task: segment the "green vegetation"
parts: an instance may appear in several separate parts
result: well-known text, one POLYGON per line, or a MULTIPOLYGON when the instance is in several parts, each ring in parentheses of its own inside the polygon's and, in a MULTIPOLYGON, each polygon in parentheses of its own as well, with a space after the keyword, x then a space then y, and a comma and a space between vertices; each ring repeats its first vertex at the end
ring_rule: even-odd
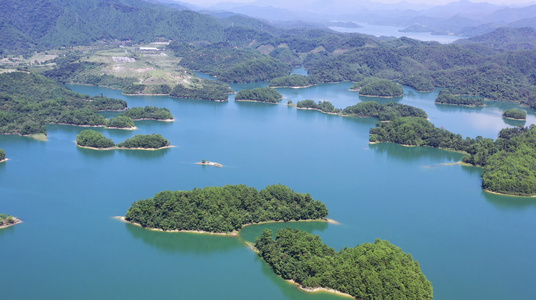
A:
POLYGON ((435 147, 469 154, 463 158, 463 162, 477 166, 483 167, 483 188, 495 192, 512 195, 527 196, 536 195, 536 127, 532 125, 525 128, 508 128, 501 130, 497 140, 478 137, 474 139, 468 138, 463 139, 461 135, 452 133, 444 129, 438 128, 425 119, 421 118, 399 118, 391 122, 379 124, 376 128, 370 129, 370 142, 391 142, 406 145, 435 147))
POLYGON ((203 80, 202 84, 194 84, 187 86, 179 84, 174 87, 169 95, 173 97, 184 98, 205 100, 220 101, 228 101, 228 94, 233 92, 229 86, 225 83, 220 81, 214 80, 203 80))
POLYGON ((390 121, 400 117, 412 117, 427 118, 427 115, 424 110, 412 106, 396 103, 391 103, 381 104, 371 101, 366 102, 360 102, 355 105, 347 107, 342 111, 343 115, 358 117, 373 117, 378 118, 382 121, 390 121))
POLYGON ((255 246, 259 254, 276 273, 285 279, 294 281, 305 287, 311 288, 320 287, 332 289, 348 294, 358 299, 433 299, 433 286, 422 273, 419 263, 413 259, 411 255, 403 252, 400 248, 395 246, 384 240, 377 239, 373 244, 367 243, 351 248, 345 248, 338 252, 324 244, 319 236, 295 229, 285 228, 278 230, 274 241, 272 230, 265 229, 260 237, 256 241, 255 246))
POLYGON ((93 97, 76 93, 41 75, 32 73, 13 72, 0 74, 0 134, 15 134, 26 135, 40 133, 46 134, 45 124, 61 124, 103 126, 107 125, 108 120, 99 114, 99 111, 110 110, 124 110, 127 106, 126 101, 99 96, 93 97))
POLYGON ((177 42, 173 42, 169 47, 175 51, 177 56, 183 57, 179 65, 194 70, 198 70, 216 77, 226 82, 253 82, 270 80, 274 78, 286 75, 291 71, 292 66, 282 62, 270 56, 262 54, 258 51, 254 49, 237 49, 226 43, 220 43, 207 46, 195 46, 177 42))
POLYGON ((222 187, 207 187, 203 189, 196 189, 189 191, 164 191, 157 194, 152 198, 135 202, 126 214, 126 221, 137 223, 144 227, 166 230, 191 230, 224 233, 241 229, 246 224, 270 221, 313 220, 325 219, 328 213, 324 204, 312 198, 309 194, 296 193, 288 187, 279 184, 269 186, 260 191, 254 188, 243 185, 229 185, 222 187))
POLYGON ((143 135, 139 134, 122 142, 117 145, 117 147, 122 148, 135 148, 154 149, 158 149, 170 146, 170 142, 159 134, 143 135))
POLYGON ((293 75, 290 75, 279 77, 272 79, 269 83, 269 87, 275 88, 276 87, 307 87, 312 85, 313 84, 310 80, 308 76, 301 75, 295 74, 291 74, 293 75))
POLYGON ((169 85, 165 84, 150 85, 144 84, 130 84, 122 89, 123 94, 128 95, 169 95, 173 89, 169 85))
POLYGON ((120 116, 110 119, 107 123, 107 127, 114 128, 135 128, 135 125, 131 117, 120 115, 120 116))
POLYGON ((159 134, 143 135, 139 134, 116 145, 113 140, 107 138, 101 133, 94 130, 84 130, 77 135, 76 140, 77 145, 84 147, 87 147, 101 149, 139 149, 137 148, 146 149, 161 149, 170 146, 170 142, 159 134))
POLYGON ((356 90, 360 92, 360 95, 366 96, 387 97, 402 97, 404 92, 402 86, 396 83, 386 79, 382 79, 370 77, 356 83, 352 86, 351 90, 356 90))
POLYGON ((441 90, 436 100, 435 99, 435 103, 440 104, 458 105, 471 106, 485 106, 484 101, 480 98, 463 97, 454 95, 447 89, 442 89, 444 90, 441 90))
POLYGON ((133 120, 148 120, 146 119, 155 120, 170 120, 175 119, 168 108, 161 108, 150 106, 146 106, 144 107, 134 107, 127 110, 121 113, 121 116, 129 117, 133 120))
POLYGON ((0 213, 0 227, 6 227, 14 224, 18 222, 20 222, 20 220, 10 215, 7 215, 2 213, 1 215, 0 213))
POLYGON ((6 159, 6 153, 4 149, 0 149, 0 161, 2 161, 6 159))
POLYGON ((282 95, 274 89, 266 87, 260 87, 262 88, 249 89, 245 89, 238 92, 235 97, 235 100, 240 101, 255 101, 273 103, 277 103, 282 100, 282 95))
POLYGON ((101 133, 94 130, 84 130, 77 135, 76 140, 77 145, 84 147, 98 148, 100 149, 111 148, 115 148, 115 144, 112 139, 107 138, 101 133))
POLYGON ((427 77, 420 75, 409 75, 411 76, 404 77, 399 79, 398 82, 401 84, 409 86, 421 92, 430 92, 434 90, 434 85, 432 81, 427 77))
POLYGON ((327 101, 320 101, 316 103, 312 100, 304 100, 302 101, 298 101, 296 106, 298 107, 296 108, 309 109, 314 109, 327 113, 340 113, 341 111, 340 109, 336 109, 331 102, 327 101))
POLYGON ((512 119, 521 120, 526 120, 527 116, 527 115, 526 111, 518 109, 509 109, 505 111, 504 111, 502 115, 503 117, 512 119))

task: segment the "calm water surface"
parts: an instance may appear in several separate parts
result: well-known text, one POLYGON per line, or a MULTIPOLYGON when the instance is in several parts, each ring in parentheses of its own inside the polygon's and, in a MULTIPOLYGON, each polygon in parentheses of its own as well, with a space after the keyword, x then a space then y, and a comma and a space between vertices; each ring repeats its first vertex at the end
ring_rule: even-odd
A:
MULTIPOLYGON (((377 238, 387 239, 413 255, 433 284, 436 299, 534 299, 532 272, 536 267, 536 200, 493 195, 481 191, 481 169, 443 164, 459 161, 463 155, 436 149, 403 147, 391 144, 368 145, 368 131, 378 120, 340 117, 278 105, 236 102, 221 103, 161 97, 125 97, 120 91, 86 86, 70 86, 77 92, 126 99, 130 107, 150 105, 170 108, 176 119, 173 123, 149 121, 136 122, 139 129, 134 131, 96 129, 118 142, 137 134, 161 133, 177 147, 160 151, 96 151, 77 148, 73 141, 83 127, 48 125, 48 142, 17 136, 0 136, 0 146, 11 160, 0 165, 0 211, 23 218, 23 224, 0 231, 0 265, 4 273, 0 286, 2 297, 16 299, 343 299, 334 295, 304 293, 276 276, 243 242, 253 241, 266 226, 275 230, 287 224, 247 226, 239 237, 225 237, 178 233, 153 232, 119 222, 111 217, 125 214, 132 202, 149 197, 162 190, 180 190, 242 183, 261 189, 270 184, 282 183, 300 192, 307 192, 327 204, 331 217, 342 224, 310 223, 293 223, 289 225, 320 235, 325 242, 336 249, 373 241, 377 238), (203 159, 221 162, 224 169, 193 164, 203 159)), ((508 103, 491 103, 480 109, 434 105, 438 91, 422 94, 406 87, 405 97, 389 100, 360 97, 349 89, 350 83, 323 85, 306 89, 280 89, 286 100, 328 100, 341 108, 363 101, 400 102, 425 109, 433 123, 466 136, 495 137, 502 127, 513 126, 501 118, 502 110, 516 106, 508 103)), ((266 84, 232 85, 235 90, 266 84)), ((531 111, 527 124, 536 122, 531 111)))

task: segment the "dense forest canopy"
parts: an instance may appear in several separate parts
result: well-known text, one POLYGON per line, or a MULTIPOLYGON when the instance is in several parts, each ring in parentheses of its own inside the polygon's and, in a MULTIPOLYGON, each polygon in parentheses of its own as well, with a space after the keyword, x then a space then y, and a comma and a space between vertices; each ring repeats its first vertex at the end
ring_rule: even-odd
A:
POLYGON ((259 191, 254 188, 243 185, 229 185, 222 187, 209 187, 187 191, 165 191, 158 193, 152 198, 135 202, 126 214, 126 221, 137 223, 144 227, 166 230, 194 230, 225 233, 241 229, 243 225, 268 221, 315 220, 321 220, 326 218, 328 212, 324 204, 307 194, 297 193, 282 184, 269 186, 259 191))
POLYGON ((77 135, 76 140, 77 145, 84 147, 98 148, 101 149, 107 148, 111 148, 115 147, 114 141, 106 137, 101 133, 94 130, 84 130, 77 135))
POLYGON ((291 75, 290 75, 279 77, 272 79, 269 83, 269 87, 307 87, 313 84, 308 76, 301 75, 297 74, 293 74, 291 75))
POLYGON ((373 77, 368 77, 361 81, 355 83, 350 89, 359 91, 360 95, 368 96, 385 97, 402 97, 404 92, 402 86, 390 80, 385 79, 381 79, 373 77))
POLYGON ((121 143, 117 144, 117 147, 122 148, 133 148, 154 149, 158 149, 170 146, 170 142, 161 135, 157 134, 146 135, 138 134, 133 137, 128 139, 121 143))
POLYGON ((274 241, 272 230, 265 229, 260 237, 256 240, 255 247, 259 254, 276 273, 285 279, 290 279, 306 287, 322 287, 332 289, 349 294, 358 299, 433 299, 433 287, 422 272, 419 263, 399 248, 386 241, 377 239, 373 244, 367 243, 351 248, 345 248, 338 252, 324 244, 319 236, 296 229, 285 228, 278 230, 274 241))
POLYGON ((45 124, 62 124, 104 126, 108 125, 108 120, 99 114, 99 111, 112 110, 124 110, 127 106, 126 101, 99 96, 92 97, 76 93, 41 75, 21 72, 0 73, 0 134, 18 134, 25 135, 39 133, 46 133, 45 124))
POLYGON ((256 101, 272 103, 277 103, 282 100, 282 95, 274 89, 266 87, 260 87, 262 88, 249 89, 245 89, 238 92, 235 97, 235 100, 256 101))
POLYGON ((527 115, 526 111, 519 109, 509 109, 505 111, 504 111, 502 116, 506 118, 514 119, 519 120, 526 120, 527 116, 527 115))
POLYGON ((156 120, 170 120, 175 119, 168 108, 160 108, 152 106, 146 106, 144 107, 134 107, 127 110, 121 113, 121 116, 131 117, 134 120, 143 120, 147 119, 156 120))
POLYGON ((316 104, 313 100, 307 99, 309 100, 298 101, 296 105, 298 107, 296 108, 307 109, 313 109, 321 111, 327 113, 339 113, 342 111, 339 109, 335 108, 333 104, 331 102, 327 101, 320 101, 316 104))
POLYGON ((382 121, 388 121, 393 120, 400 117, 410 117, 427 118, 427 114, 424 110, 411 106, 403 104, 397 103, 392 103, 380 104, 371 100, 366 102, 360 102, 355 105, 347 107, 342 111, 343 115, 359 117, 371 117, 378 118, 382 121))
POLYGON ((449 89, 442 89, 439 94, 435 101, 435 103, 440 104, 461 105, 468 106, 485 106, 484 102, 481 98, 467 97, 463 97, 452 94, 449 89))

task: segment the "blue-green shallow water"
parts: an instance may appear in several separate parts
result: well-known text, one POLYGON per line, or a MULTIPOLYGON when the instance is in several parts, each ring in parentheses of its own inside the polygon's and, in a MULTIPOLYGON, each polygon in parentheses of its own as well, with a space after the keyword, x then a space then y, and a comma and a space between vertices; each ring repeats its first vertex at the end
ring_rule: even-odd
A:
MULTIPOLYGON (((442 164, 460 160, 460 154, 429 148, 410 148, 389 144, 368 145, 368 131, 377 121, 373 119, 344 118, 277 105, 236 102, 223 103, 155 97, 124 97, 119 91, 85 86, 71 86, 75 91, 127 99, 130 107, 150 105, 168 107, 177 119, 174 123, 147 121, 137 122, 138 131, 97 129, 118 142, 137 134, 162 133, 176 148, 152 152, 123 151, 103 152, 77 148, 73 141, 82 128, 70 126, 48 126, 49 140, 45 142, 17 136, 0 136, 0 147, 5 149, 10 160, 0 165, 0 211, 21 217, 25 223, 0 231, 0 267, 10 273, 0 281, 2 297, 20 299, 341 299, 335 295, 305 293, 277 277, 242 241, 253 241, 265 227, 276 229, 285 224, 247 226, 239 238, 149 231, 117 221, 111 217, 124 214, 133 201, 150 197, 160 191, 243 183, 260 189, 270 184, 282 183, 325 202, 338 225, 322 223, 292 223, 288 225, 319 234, 326 243, 337 249, 383 238, 391 241, 420 261, 423 271, 433 283, 436 299, 533 299, 532 275, 536 262, 532 257, 536 250, 536 200, 493 195, 481 191, 480 169, 442 164), (225 168, 213 168, 193 164, 203 159, 221 162, 225 168)), ((499 115, 510 104, 494 103, 482 109, 437 106, 433 102, 437 93, 419 93, 407 88, 405 98, 390 100, 425 108, 433 123, 465 135, 495 137, 500 128, 508 126, 499 115)), ((289 99, 304 97, 329 100, 339 107, 372 100, 347 91, 347 83, 314 88, 281 92, 289 99)), ((265 85, 232 85, 235 89, 265 85)), ((527 123, 534 123, 532 113, 527 123)))

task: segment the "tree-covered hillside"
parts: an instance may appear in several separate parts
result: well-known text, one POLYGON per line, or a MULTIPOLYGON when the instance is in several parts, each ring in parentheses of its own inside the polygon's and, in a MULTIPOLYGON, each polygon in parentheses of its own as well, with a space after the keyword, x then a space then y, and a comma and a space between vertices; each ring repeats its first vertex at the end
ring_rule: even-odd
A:
POLYGON ((298 193, 285 186, 279 184, 269 186, 260 191, 254 188, 243 185, 229 185, 222 187, 207 187, 203 189, 196 189, 189 191, 164 191, 156 194, 154 198, 134 202, 126 215, 126 221, 137 223, 144 227, 157 228, 164 230, 197 230, 211 232, 230 232, 241 229, 245 224, 269 221, 284 221, 314 219, 318 220, 323 219, 327 216, 328 212, 324 204, 307 194, 298 193))
POLYGON ((336 290, 350 295, 358 299, 433 299, 433 286, 422 273, 419 263, 413 257, 387 241, 377 239, 374 244, 367 243, 359 245, 353 248, 345 248, 338 252, 323 243, 319 236, 296 229, 285 228, 278 231, 274 241, 272 231, 266 229, 256 241, 255 246, 259 254, 276 273, 285 279, 294 281, 305 287, 310 288, 322 287, 336 290))
POLYGON ((99 96, 91 97, 74 92, 41 75, 21 72, 0 73, 0 134, 18 134, 25 135, 39 133, 46 133, 45 124, 62 124, 104 126, 108 125, 108 120, 99 114, 99 111, 126 110, 127 106, 126 101, 99 96))

